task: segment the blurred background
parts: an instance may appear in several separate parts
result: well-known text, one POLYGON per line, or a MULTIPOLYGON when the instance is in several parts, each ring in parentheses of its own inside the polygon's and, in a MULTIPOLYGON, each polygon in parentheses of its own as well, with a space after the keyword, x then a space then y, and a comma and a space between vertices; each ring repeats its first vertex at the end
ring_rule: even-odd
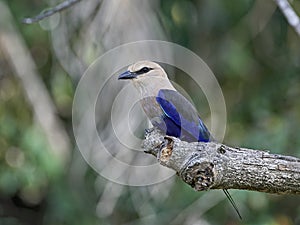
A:
MULTIPOLYGON (((184 0, 85 0, 63 12, 33 25, 24 25, 20 21, 60 2, 51 0, 0 0, 0 187, 0 225, 27 225, 36 224, 55 225, 124 224, 128 225, 143 224, 231 224, 246 224, 283 225, 300 224, 300 196, 282 196, 246 191, 231 191, 243 218, 241 222, 221 191, 198 193, 174 176, 163 183, 142 187, 123 186, 109 181, 92 170, 84 160, 76 147, 72 127, 72 102, 77 85, 86 68, 99 56, 118 45, 133 41, 149 39, 164 40, 179 44, 195 52, 207 63, 216 76, 224 94, 228 116, 225 141, 228 145, 270 150, 272 152, 300 157, 300 38, 290 26, 273 1, 248 0, 244 1, 184 0)), ((180 71, 175 70, 175 74, 172 78, 193 96, 198 96, 199 89, 193 92, 193 81, 182 78, 180 71)), ((209 117, 209 108, 203 98, 194 101, 202 116, 209 117)), ((292 4, 296 12, 300 12, 300 2, 295 0, 292 4)))

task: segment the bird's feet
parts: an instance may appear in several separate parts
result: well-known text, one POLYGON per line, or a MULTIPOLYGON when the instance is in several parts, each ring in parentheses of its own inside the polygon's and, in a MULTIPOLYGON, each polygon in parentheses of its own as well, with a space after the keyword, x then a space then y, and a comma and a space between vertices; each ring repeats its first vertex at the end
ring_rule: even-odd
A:
POLYGON ((149 134, 150 133, 154 130, 154 127, 149 128, 145 129, 145 134, 149 134))

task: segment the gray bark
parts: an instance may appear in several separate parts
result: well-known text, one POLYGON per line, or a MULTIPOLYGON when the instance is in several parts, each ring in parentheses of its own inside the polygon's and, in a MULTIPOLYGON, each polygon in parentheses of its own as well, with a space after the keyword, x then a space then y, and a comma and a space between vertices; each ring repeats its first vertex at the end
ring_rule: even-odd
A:
POLYGON ((272 154, 267 151, 256 150, 236 147, 230 147, 220 143, 210 142, 206 143, 202 142, 187 143, 174 137, 164 136, 158 131, 154 129, 146 132, 145 140, 143 142, 142 147, 145 152, 156 156, 160 164, 175 170, 181 179, 198 191, 213 189, 243 189, 269 193, 284 194, 300 194, 300 159, 295 157, 287 156, 276 154, 272 154))

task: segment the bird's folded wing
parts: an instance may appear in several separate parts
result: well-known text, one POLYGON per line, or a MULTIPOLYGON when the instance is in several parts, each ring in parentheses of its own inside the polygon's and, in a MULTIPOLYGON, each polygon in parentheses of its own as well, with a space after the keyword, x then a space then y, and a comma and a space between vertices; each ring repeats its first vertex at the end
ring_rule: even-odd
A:
POLYGON ((159 95, 155 98, 163 111, 164 115, 170 119, 174 123, 181 128, 182 132, 188 135, 193 137, 194 141, 209 141, 210 134, 208 130, 204 124, 199 117, 197 112, 194 106, 182 95, 178 92, 173 90, 165 89, 161 89, 158 94, 159 95))

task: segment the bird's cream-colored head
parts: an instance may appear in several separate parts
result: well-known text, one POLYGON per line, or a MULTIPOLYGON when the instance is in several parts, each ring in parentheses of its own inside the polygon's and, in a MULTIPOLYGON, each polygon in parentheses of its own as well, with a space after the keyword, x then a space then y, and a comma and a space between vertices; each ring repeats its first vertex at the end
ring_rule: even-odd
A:
POLYGON ((152 77, 167 78, 167 75, 162 67, 158 64, 154 62, 150 61, 139 61, 129 66, 128 69, 131 73, 136 73, 137 75, 136 79, 142 79, 146 77, 152 77))
POLYGON ((170 89, 175 90, 168 78, 167 74, 166 73, 162 67, 158 64, 154 62, 150 61, 139 61, 129 66, 127 71, 121 74, 118 79, 130 79, 139 91, 144 95, 146 94, 144 93, 152 94, 156 94, 156 91, 157 93, 159 89, 170 89))

